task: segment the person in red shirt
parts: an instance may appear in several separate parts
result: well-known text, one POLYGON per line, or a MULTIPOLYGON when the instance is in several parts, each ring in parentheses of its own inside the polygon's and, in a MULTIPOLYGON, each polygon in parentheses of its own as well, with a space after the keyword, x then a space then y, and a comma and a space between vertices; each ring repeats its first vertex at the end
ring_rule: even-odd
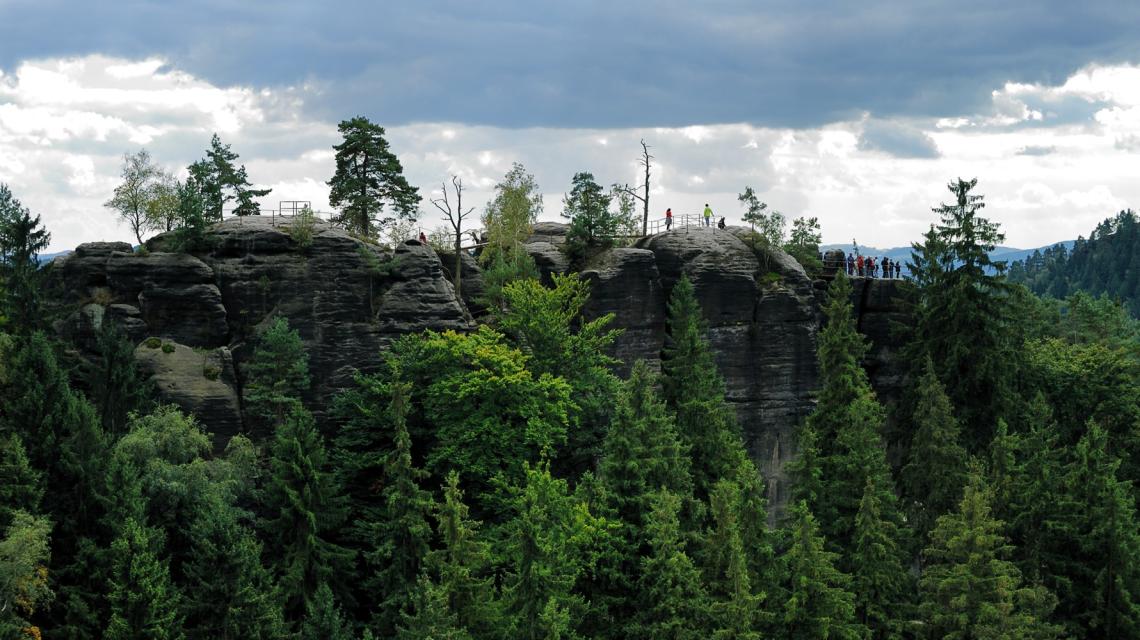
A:
POLYGON ((418 239, 421 244, 426 245, 427 245, 428 242, 425 234, 421 231, 418 239))
POLYGON ((672 224, 673 220, 673 216, 671 208, 667 208, 665 215, 665 221, 666 229, 670 231, 672 224))
POLYGON ((859 276, 862 277, 864 274, 864 257, 860 254, 856 260, 856 269, 859 276))

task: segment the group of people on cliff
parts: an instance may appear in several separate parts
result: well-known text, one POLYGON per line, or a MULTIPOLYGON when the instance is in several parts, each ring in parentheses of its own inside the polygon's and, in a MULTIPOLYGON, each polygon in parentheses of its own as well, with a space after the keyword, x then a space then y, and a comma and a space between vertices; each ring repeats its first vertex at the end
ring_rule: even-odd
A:
POLYGON ((846 256, 845 265, 840 257, 840 264, 835 266, 841 269, 845 267, 847 275, 851 277, 863 277, 893 279, 901 278, 901 264, 899 260, 892 260, 887 256, 877 259, 870 256, 865 257, 861 254, 850 253, 846 256))
MULTIPOLYGON (((712 226, 713 211, 710 206, 706 203, 703 212, 703 226, 708 227, 712 226)), ((673 213, 671 208, 667 208, 665 214, 665 226, 667 231, 672 229, 673 222, 673 213)), ((726 228, 725 218, 721 217, 717 222, 717 226, 720 230, 726 228)))

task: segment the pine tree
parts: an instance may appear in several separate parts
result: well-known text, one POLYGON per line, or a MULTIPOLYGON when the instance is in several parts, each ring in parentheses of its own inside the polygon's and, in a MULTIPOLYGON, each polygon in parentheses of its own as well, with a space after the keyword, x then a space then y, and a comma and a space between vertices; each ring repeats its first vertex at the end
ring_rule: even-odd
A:
POLYGON ((200 514, 191 527, 190 535, 193 545, 182 568, 186 626, 190 639, 270 639, 283 637, 285 629, 280 593, 269 572, 261 563, 262 546, 249 530, 238 523, 236 514, 230 505, 216 503, 213 507, 200 514))
POLYGON ((767 605, 772 605, 779 578, 779 569, 773 546, 773 536, 768 527, 766 488, 762 477, 750 458, 744 458, 733 479, 740 489, 740 535, 754 593, 760 595, 767 605))
POLYGON ((32 467, 20 437, 14 433, 0 435, 0 529, 7 527, 11 520, 14 512, 21 511, 28 513, 38 513, 40 506, 44 491, 44 480, 41 474, 32 467))
MULTIPOLYGON (((431 587, 444 597, 448 610, 454 613, 458 626, 469 630, 477 637, 490 637, 499 623, 493 578, 489 573, 491 563, 490 546, 479 537, 479 523, 470 519, 459 484, 459 474, 453 471, 447 476, 443 489, 443 501, 436 509, 437 530, 441 548, 429 554, 426 563, 438 577, 438 584, 431 587)), ((426 598, 434 597, 435 593, 419 595, 426 598)))
POLYGON ((308 357, 298 332, 290 328, 287 318, 277 317, 260 335, 252 357, 246 366, 245 400, 248 411, 259 418, 263 424, 281 424, 309 387, 308 357))
POLYGON ((665 490, 660 490, 649 495, 650 510, 645 517, 644 535, 651 551, 640 560, 640 574, 637 581, 636 613, 634 622, 628 629, 629 637, 642 640, 701 640, 711 637, 714 628, 708 612, 709 602, 698 570, 686 553, 678 516, 681 508, 681 498, 665 490))
POLYGON ((41 273, 37 255, 49 246, 51 235, 42 226, 39 215, 34 215, 15 198, 6 184, 0 183, 0 286, 0 291, 4 296, 0 303, 0 317, 6 317, 9 332, 17 334, 29 334, 45 325, 39 299, 41 273))
POLYGON ((300 631, 300 640, 353 640, 349 625, 345 619, 342 610, 337 605, 332 591, 327 583, 321 583, 315 591, 313 598, 306 606, 306 611, 300 631))
POLYGON ((901 536, 898 523, 883 515, 884 507, 893 501, 894 496, 876 484, 876 479, 869 475, 856 519, 852 548, 850 552, 851 578, 851 591, 855 597, 855 617, 870 630, 871 638, 882 639, 897 637, 902 628, 906 613, 908 596, 913 590, 910 578, 904 565, 904 551, 899 544, 901 536))
POLYGON ((619 217, 610 211, 611 198, 595 180, 593 174, 588 172, 579 172, 574 175, 570 192, 563 199, 563 210, 561 216, 570 220, 570 226, 567 232, 566 240, 568 251, 574 259, 584 259, 590 251, 611 246, 619 224, 619 217))
POLYGON ((469 640, 473 637, 463 626, 450 606, 445 588, 435 584, 425 577, 421 577, 415 589, 408 610, 402 613, 401 622, 395 635, 396 640, 469 640))
POLYGON ((758 640, 760 636, 762 594, 754 593, 749 573, 749 565, 742 540, 740 520, 741 498, 739 486, 733 481, 726 479, 716 483, 710 496, 710 509, 714 524, 705 541, 707 572, 712 599, 710 608, 715 627, 713 638, 726 639, 758 640))
POLYGON ((384 637, 394 632, 401 613, 411 600, 428 551, 432 532, 428 520, 434 505, 430 494, 418 485, 428 474, 412 464, 411 441, 406 425, 409 391, 407 383, 397 382, 392 385, 391 415, 394 428, 394 449, 389 453, 381 495, 382 513, 381 519, 364 524, 371 530, 374 547, 363 556, 372 574, 365 582, 368 593, 379 594, 375 624, 384 637))
POLYGON ((342 143, 334 146, 336 167, 334 175, 328 182, 330 189, 329 204, 342 209, 337 221, 351 231, 365 237, 377 237, 379 228, 387 227, 396 219, 414 219, 420 196, 417 190, 408 183, 403 174, 403 167, 385 139, 385 129, 363 117, 356 117, 339 123, 338 128, 344 139, 342 143), (393 208, 392 214, 384 216, 385 206, 393 208))
POLYGON ((815 519, 805 502, 800 501, 789 509, 789 547, 785 555, 788 570, 783 585, 787 596, 783 606, 782 618, 784 635, 788 640, 804 640, 824 638, 856 639, 864 637, 865 629, 855 621, 854 596, 846 589, 851 578, 835 568, 836 555, 825 550, 825 543, 815 519))
POLYGON ((117 323, 105 316, 97 332, 97 349, 98 357, 88 376, 91 393, 99 412, 102 429, 113 437, 123 434, 126 428, 128 416, 131 412, 143 409, 150 394, 150 384, 137 369, 134 356, 134 347, 117 323))
POLYGON ((734 410, 726 404, 724 383, 718 372, 709 347, 704 337, 705 326, 692 284, 685 275, 674 286, 669 302, 668 334, 662 362, 662 388, 667 405, 675 412, 677 429, 683 443, 690 448, 693 458, 692 473, 696 496, 706 500, 713 485, 720 479, 732 475, 746 456, 734 410))
POLYGON ((234 166, 239 156, 230 149, 230 145, 221 143, 220 138, 214 133, 205 159, 197 161, 188 167, 189 174, 202 197, 207 220, 217 222, 222 220, 224 207, 227 203, 236 201, 235 215, 258 215, 259 210, 254 198, 263 197, 270 193, 271 189, 251 190, 245 166, 234 166))
POLYGON ((806 422, 797 429, 797 455, 788 465, 789 474, 792 478, 791 487, 791 503, 805 502, 810 508, 814 505, 818 505, 824 490, 823 484, 822 455, 818 440, 818 435, 810 422, 806 422))
POLYGON ((331 535, 343 521, 345 509, 336 482, 329 467, 323 442, 311 414, 297 406, 279 428, 273 442, 269 464, 271 474, 266 492, 265 507, 270 516, 264 524, 273 557, 280 558, 278 568, 287 614, 296 620, 311 602, 319 585, 331 581, 337 586, 348 579, 352 553, 330 541, 331 535))
POLYGON ((1022 588, 1020 571, 1006 558, 1010 551, 1002 532, 1003 524, 991 516, 992 495, 980 471, 974 470, 970 475, 957 511, 939 518, 931 536, 931 544, 924 552, 926 568, 920 582, 921 616, 928 637, 995 638, 1047 638, 1056 636, 1056 630, 1043 619, 1051 608, 1050 596, 1042 587, 1022 588))
POLYGON ((639 359, 634 365, 630 376, 618 398, 617 415, 606 436, 603 446, 604 455, 599 466, 599 474, 622 519, 634 527, 640 527, 643 515, 648 513, 652 496, 663 487, 678 496, 689 496, 692 492, 688 454, 677 433, 674 420, 656 394, 656 379, 645 362, 639 359))
POLYGON ((1086 434, 1077 445, 1075 456, 1064 477, 1065 490, 1074 498, 1077 509, 1073 523, 1075 536, 1067 551, 1072 559, 1067 577, 1072 581, 1071 591, 1062 594, 1062 618, 1074 621, 1084 637, 1134 637, 1140 634, 1140 523, 1136 518, 1135 495, 1130 485, 1118 479, 1120 461, 1109 453, 1107 432, 1094 422, 1090 422, 1086 434))
POLYGON ((960 498, 966 475, 966 453, 960 442, 960 430, 948 398, 934 371, 932 363, 928 356, 923 373, 915 387, 914 408, 911 415, 914 433, 907 462, 901 472, 902 483, 906 496, 909 519, 916 533, 924 538, 933 527, 937 517, 952 510, 960 498))
POLYGON ((111 547, 113 568, 110 586, 111 619, 103 636, 109 640, 176 640, 183 637, 178 593, 171 581, 166 560, 162 558, 163 538, 161 531, 148 528, 132 519, 124 523, 120 534, 111 547))

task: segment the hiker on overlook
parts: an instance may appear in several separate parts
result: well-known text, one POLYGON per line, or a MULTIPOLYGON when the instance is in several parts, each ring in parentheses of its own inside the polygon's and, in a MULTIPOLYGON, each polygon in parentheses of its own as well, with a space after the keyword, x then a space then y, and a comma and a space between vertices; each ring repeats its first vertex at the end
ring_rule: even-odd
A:
POLYGON ((854 276, 855 262, 854 255, 850 253, 846 257, 847 273, 848 276, 854 276))
POLYGON ((726 225, 724 216, 718 220, 718 221, 717 225, 718 229, 725 229, 726 225))
POLYGON ((868 277, 873 278, 876 276, 876 269, 877 265, 873 257, 868 257, 866 262, 867 270, 868 277))
POLYGON ((899 262, 896 260, 893 264, 895 277, 896 279, 901 278, 901 268, 899 262))
POLYGON ((883 278, 891 278, 891 262, 890 257, 884 256, 882 260, 883 278))
POLYGON ((863 256, 859 254, 856 260, 856 267, 858 276, 861 277, 864 275, 864 270, 865 264, 863 256))
POLYGON ((707 202, 703 212, 705 226, 711 227, 711 221, 713 213, 707 202))
POLYGON ((426 245, 428 244, 428 241, 423 231, 422 230, 419 234, 418 240, 421 244, 426 245))
POLYGON ((665 225, 667 231, 671 229, 673 221, 673 216, 671 208, 667 208, 665 215, 665 225))

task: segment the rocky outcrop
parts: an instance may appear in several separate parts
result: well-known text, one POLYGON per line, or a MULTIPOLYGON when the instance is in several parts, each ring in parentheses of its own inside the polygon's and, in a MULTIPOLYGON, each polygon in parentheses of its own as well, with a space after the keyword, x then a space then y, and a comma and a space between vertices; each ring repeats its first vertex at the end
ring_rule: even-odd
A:
POLYGON ((666 300, 653 251, 644 249, 623 248, 612 250, 599 255, 581 272, 581 276, 591 282, 591 297, 583 313, 590 320, 608 313, 614 314, 613 326, 624 330, 616 342, 613 355, 621 361, 619 372, 624 376, 638 359, 654 363, 658 360, 665 333, 665 317, 662 312, 666 300))
POLYGON ((161 235, 148 241, 149 252, 132 253, 125 243, 81 245, 73 254, 52 263, 51 276, 57 301, 75 308, 56 328, 82 346, 93 347, 94 332, 105 317, 121 324, 136 344, 151 336, 175 346, 174 353, 141 347, 135 351, 146 369, 155 375, 160 398, 193 412, 221 439, 243 429, 240 394, 244 380, 243 366, 259 328, 278 315, 286 316, 303 339, 309 355, 312 384, 305 401, 318 415, 326 412, 335 393, 351 385, 355 371, 375 371, 381 364, 383 350, 401 336, 425 330, 471 329, 470 313, 457 298, 434 252, 414 241, 391 250, 357 240, 341 229, 318 222, 310 245, 300 246, 289 236, 287 223, 259 217, 228 220, 209 231, 206 244, 213 249, 194 255, 166 252, 170 237, 161 235), (218 378, 204 377, 204 354, 217 354, 218 378))

